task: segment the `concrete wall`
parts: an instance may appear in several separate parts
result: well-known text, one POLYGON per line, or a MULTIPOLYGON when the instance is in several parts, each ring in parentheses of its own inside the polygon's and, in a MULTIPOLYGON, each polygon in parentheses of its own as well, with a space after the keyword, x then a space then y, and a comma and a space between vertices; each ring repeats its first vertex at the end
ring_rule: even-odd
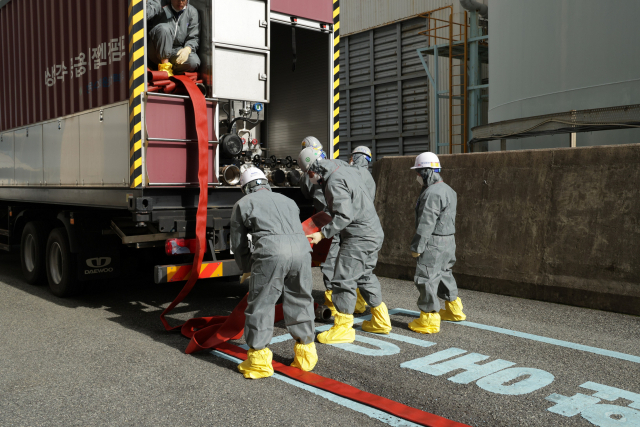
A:
MULTIPOLYGON (((454 272, 460 287, 470 289, 640 315, 640 144, 618 146, 495 152, 440 156, 444 179, 458 194, 458 212, 456 221, 457 261, 454 272)), ((414 232, 414 208, 420 189, 410 168, 414 161, 414 157, 387 157, 374 164, 373 173, 378 186, 376 205, 386 236, 375 273, 382 276, 412 280, 416 262, 411 258, 409 244, 414 232)))

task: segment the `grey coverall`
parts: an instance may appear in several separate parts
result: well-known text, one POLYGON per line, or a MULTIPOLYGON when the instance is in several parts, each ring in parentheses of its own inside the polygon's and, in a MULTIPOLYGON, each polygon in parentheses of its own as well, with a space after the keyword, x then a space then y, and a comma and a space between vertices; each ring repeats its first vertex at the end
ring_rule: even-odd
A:
POLYGON ((359 170, 366 187, 370 192, 371 197, 375 202, 376 190, 376 184, 369 170, 369 163, 366 159, 364 154, 356 153, 353 156, 353 164, 352 166, 359 170))
POLYGON ((331 222, 322 228, 322 232, 326 238, 340 234, 341 244, 331 284, 333 293, 332 300, 337 310, 344 314, 353 314, 357 298, 356 289, 359 288, 361 294, 368 305, 376 308, 382 303, 380 282, 372 272, 377 263, 378 253, 382 246, 384 235, 370 192, 365 186, 360 171, 339 160, 319 160, 311 167, 312 172, 321 174, 324 182, 323 186, 329 212, 333 218, 331 222))
POLYGON ((233 207, 230 225, 230 236, 231 246, 237 264, 243 272, 251 271, 244 337, 250 347, 257 350, 265 348, 271 340, 274 326, 275 303, 284 292, 283 307, 285 324, 292 337, 301 344, 311 344, 315 338, 311 267, 311 248, 300 223, 298 206, 289 198, 271 191, 269 184, 255 186, 248 190, 249 194, 240 199, 233 207), (251 234, 254 247, 253 253, 250 252, 247 233, 251 234))
MULTIPOLYGON (((314 208, 318 212, 326 212, 330 214, 326 206, 326 202, 322 187, 320 185, 311 183, 309 176, 305 173, 300 183, 300 187, 303 194, 307 199, 312 199, 314 208)), ((340 237, 337 233, 333 238, 326 260, 320 266, 323 277, 324 284, 327 290, 331 290, 331 281, 333 277, 335 269, 335 262, 337 258, 340 247, 340 237)))
POLYGON ((200 59, 196 53, 199 46, 199 31, 200 25, 198 11, 188 3, 181 13, 174 11, 169 0, 148 0, 147 5, 148 37, 149 42, 148 49, 148 58, 151 63, 158 64, 164 59, 168 59, 172 65, 174 74, 196 71, 200 64, 200 59), (176 63, 178 51, 188 45, 192 51, 185 63, 181 64, 176 63))
POLYGON ((443 181, 439 174, 430 169, 424 169, 420 171, 424 184, 415 208, 416 218, 416 233, 411 243, 411 251, 422 254, 418 258, 414 281, 419 293, 418 306, 422 312, 437 312, 440 308, 440 302, 438 297, 448 301, 455 301, 458 295, 458 290, 456 282, 452 274, 452 268, 456 261, 455 254, 456 247, 454 234, 457 202, 457 193, 443 181))

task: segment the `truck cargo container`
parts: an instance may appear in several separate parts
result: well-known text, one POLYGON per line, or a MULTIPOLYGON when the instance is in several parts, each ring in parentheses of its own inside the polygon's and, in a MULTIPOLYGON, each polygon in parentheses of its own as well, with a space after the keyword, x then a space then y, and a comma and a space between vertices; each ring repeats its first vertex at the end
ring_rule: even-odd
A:
MULTIPOLYGON (((117 277, 126 268, 145 268, 142 259, 151 260, 156 283, 185 280, 190 273, 190 239, 195 238, 195 215, 198 202, 198 147, 190 98, 155 85, 148 60, 146 0, 0 0, 0 53, 7 67, 0 82, 0 250, 19 250, 25 279, 32 284, 47 282, 55 295, 66 296, 79 292, 86 281, 117 277)), ((326 144, 328 154, 333 154, 333 8, 331 0, 296 2, 284 0, 190 0, 200 17, 199 57, 202 63, 194 80, 201 81, 207 105, 209 153, 207 232, 208 248, 200 277, 236 276, 240 273, 230 252, 229 221, 232 206, 243 195, 238 185, 240 171, 252 164, 265 170, 273 189, 297 201, 304 220, 314 212, 297 187, 301 172, 295 161, 303 137, 313 134, 326 144)))

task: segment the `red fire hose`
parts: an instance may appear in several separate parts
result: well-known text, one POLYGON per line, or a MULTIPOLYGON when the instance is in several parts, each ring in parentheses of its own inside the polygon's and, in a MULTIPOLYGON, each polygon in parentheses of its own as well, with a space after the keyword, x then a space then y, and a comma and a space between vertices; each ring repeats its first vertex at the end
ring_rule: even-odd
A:
MULTIPOLYGON (((166 330, 174 330, 180 328, 183 335, 191 339, 186 351, 187 354, 212 348, 246 361, 247 351, 226 341, 242 338, 244 329, 245 317, 244 312, 247 306, 247 294, 229 316, 217 316, 191 319, 182 325, 171 327, 164 316, 171 311, 189 294, 199 276, 204 253, 206 249, 205 240, 208 197, 208 128, 206 108, 206 100, 191 78, 187 76, 174 76, 171 81, 183 85, 190 97, 194 108, 195 123, 198 137, 199 167, 198 173, 200 192, 196 221, 196 236, 197 242, 191 276, 177 297, 163 312, 160 317, 166 330)), ((439 427, 463 427, 467 425, 446 419, 358 389, 349 385, 309 372, 273 361, 274 370, 298 381, 327 391, 378 409, 393 415, 424 426, 439 427)), ((275 322, 283 321, 282 305, 275 305, 275 322)), ((325 222, 318 216, 318 222, 307 221, 305 232, 325 222)), ((321 252, 328 251, 328 246, 322 248, 321 252)))

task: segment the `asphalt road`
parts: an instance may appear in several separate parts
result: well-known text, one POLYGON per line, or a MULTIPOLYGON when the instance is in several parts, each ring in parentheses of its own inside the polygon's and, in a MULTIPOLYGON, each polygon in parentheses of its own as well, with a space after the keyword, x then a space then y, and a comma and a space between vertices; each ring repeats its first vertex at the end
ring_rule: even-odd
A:
MULTIPOLYGON (((51 295, 46 287, 29 286, 22 279, 18 255, 0 253, 0 426, 242 425, 285 426, 381 425, 413 425, 363 405, 335 397, 280 376, 262 380, 245 380, 236 370, 236 363, 216 353, 183 354, 188 341, 177 333, 164 332, 158 314, 175 298, 182 284, 154 285, 152 280, 120 280, 94 285, 80 297, 62 300, 51 295)), ((463 290, 459 292, 468 318, 466 323, 443 323, 440 334, 426 336, 413 333, 406 326, 414 314, 400 311, 392 315, 393 336, 377 336, 358 331, 358 341, 352 345, 330 346, 318 344, 319 362, 314 372, 418 409, 474 426, 640 426, 640 318, 631 316, 463 290)), ((176 324, 192 317, 229 314, 248 289, 245 285, 203 280, 169 318, 176 324)), ((417 310, 413 282, 381 278, 383 297, 389 309, 417 310)), ((276 360, 290 365, 293 357, 293 341, 280 339, 270 346, 276 360)), ((323 289, 318 270, 314 269, 314 296, 322 303, 323 289)), ((282 324, 277 324, 275 336, 287 334, 282 324)))

